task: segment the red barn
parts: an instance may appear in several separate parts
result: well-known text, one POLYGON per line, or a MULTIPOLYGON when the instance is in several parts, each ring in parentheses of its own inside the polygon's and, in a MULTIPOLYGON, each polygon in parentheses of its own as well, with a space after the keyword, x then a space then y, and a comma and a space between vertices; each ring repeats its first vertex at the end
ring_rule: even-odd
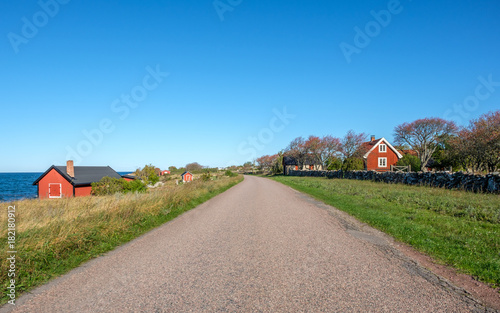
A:
MULTIPOLYGON (((37 185, 38 189, 38 196, 40 199, 51 198, 75 197, 82 196, 87 196, 91 195, 91 183, 100 181, 103 177, 122 178, 118 173, 108 166, 104 167, 78 166, 74 166, 72 161, 67 161, 67 166, 52 166, 35 181, 32 185, 37 185)), ((122 177, 129 181, 135 178, 126 175, 122 177)))
POLYGON ((193 175, 189 172, 187 171, 182 174, 181 175, 182 181, 185 182, 192 182, 193 180, 193 175))
POLYGON ((373 135, 370 142, 365 142, 364 145, 365 149, 369 151, 363 156, 365 166, 365 170, 372 170, 380 172, 389 171, 392 165, 396 165, 399 159, 403 157, 385 138, 376 139, 373 135))

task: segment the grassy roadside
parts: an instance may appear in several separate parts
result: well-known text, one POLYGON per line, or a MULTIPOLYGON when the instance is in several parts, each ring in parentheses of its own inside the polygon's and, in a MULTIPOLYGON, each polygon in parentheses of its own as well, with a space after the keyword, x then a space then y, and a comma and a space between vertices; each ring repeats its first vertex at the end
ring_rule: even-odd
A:
POLYGON ((476 194, 468 192, 402 185, 391 185, 366 181, 304 177, 274 176, 273 180, 280 182, 346 212, 362 221, 379 229, 431 256, 444 264, 450 265, 496 288, 500 287, 500 199, 499 195, 476 194))
MULTIPOLYGON (((15 205, 16 211, 16 278, 16 295, 28 291, 78 266, 84 262, 135 238, 191 209, 237 184, 244 179, 241 175, 237 177, 226 177, 211 181, 204 182, 200 180, 177 186, 152 190, 144 194, 118 194, 111 196, 39 200, 26 200, 9 203, 0 203, 3 212, 0 217, 0 230, 1 238, 7 238, 7 207, 15 205)), ((9 279, 8 275, 7 248, 0 251, 0 274, 3 290, 0 305, 7 302, 6 292, 9 279)))

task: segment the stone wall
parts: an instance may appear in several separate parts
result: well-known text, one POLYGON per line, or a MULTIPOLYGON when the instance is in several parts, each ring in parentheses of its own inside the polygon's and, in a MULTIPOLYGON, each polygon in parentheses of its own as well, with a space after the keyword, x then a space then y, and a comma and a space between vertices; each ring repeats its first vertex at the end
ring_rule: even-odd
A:
POLYGON ((424 185, 436 187, 442 187, 450 189, 460 189, 477 192, 500 193, 500 173, 496 173, 485 175, 476 175, 459 172, 455 173, 439 172, 414 172, 410 173, 390 172, 385 172, 381 173, 373 171, 301 171, 289 170, 289 176, 300 176, 338 178, 348 179, 367 180, 390 183, 401 183, 411 185, 424 185))

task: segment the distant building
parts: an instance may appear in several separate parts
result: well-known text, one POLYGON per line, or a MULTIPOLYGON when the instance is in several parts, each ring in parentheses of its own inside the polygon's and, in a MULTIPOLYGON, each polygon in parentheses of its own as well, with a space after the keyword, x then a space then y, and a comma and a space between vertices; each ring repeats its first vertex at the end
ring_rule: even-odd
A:
POLYGON ((300 165, 299 164, 298 160, 294 157, 290 156, 284 156, 283 159, 283 165, 284 175, 288 175, 289 171, 292 170, 298 171, 299 170, 323 170, 323 165, 316 161, 315 162, 313 157, 308 155, 304 159, 302 163, 304 164, 300 165))
POLYGON ((372 136, 370 141, 363 143, 364 147, 368 152, 363 156, 365 166, 365 170, 369 171, 373 170, 374 171, 381 172, 390 171, 392 165, 396 165, 399 159, 400 159, 404 156, 388 142, 385 138, 375 139, 375 136, 372 136))
POLYGON ((182 181, 185 182, 192 182, 193 180, 193 175, 189 172, 187 171, 182 174, 181 175, 182 181))
POLYGON ((169 170, 165 170, 160 172, 160 176, 172 174, 171 173, 169 170))
POLYGON ((91 183, 100 181, 103 177, 119 178, 123 178, 128 181, 136 179, 129 175, 120 176, 118 173, 108 166, 74 166, 72 161, 67 161, 67 166, 57 166, 53 165, 38 178, 33 184, 38 186, 38 196, 40 199, 51 198, 60 198, 84 196, 90 196, 92 190, 91 183))

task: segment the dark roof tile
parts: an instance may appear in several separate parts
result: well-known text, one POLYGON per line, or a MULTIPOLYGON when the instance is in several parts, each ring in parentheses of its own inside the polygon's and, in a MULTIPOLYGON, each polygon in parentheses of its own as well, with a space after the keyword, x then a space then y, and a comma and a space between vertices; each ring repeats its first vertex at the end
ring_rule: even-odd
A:
POLYGON ((91 183, 100 181, 102 178, 106 177, 116 178, 120 179, 121 177, 118 173, 108 166, 75 166, 74 169, 75 177, 73 178, 68 175, 66 171, 66 166, 52 166, 33 183, 33 185, 36 185, 51 169, 55 169, 57 171, 67 180, 74 186, 81 186, 90 185, 91 183))

